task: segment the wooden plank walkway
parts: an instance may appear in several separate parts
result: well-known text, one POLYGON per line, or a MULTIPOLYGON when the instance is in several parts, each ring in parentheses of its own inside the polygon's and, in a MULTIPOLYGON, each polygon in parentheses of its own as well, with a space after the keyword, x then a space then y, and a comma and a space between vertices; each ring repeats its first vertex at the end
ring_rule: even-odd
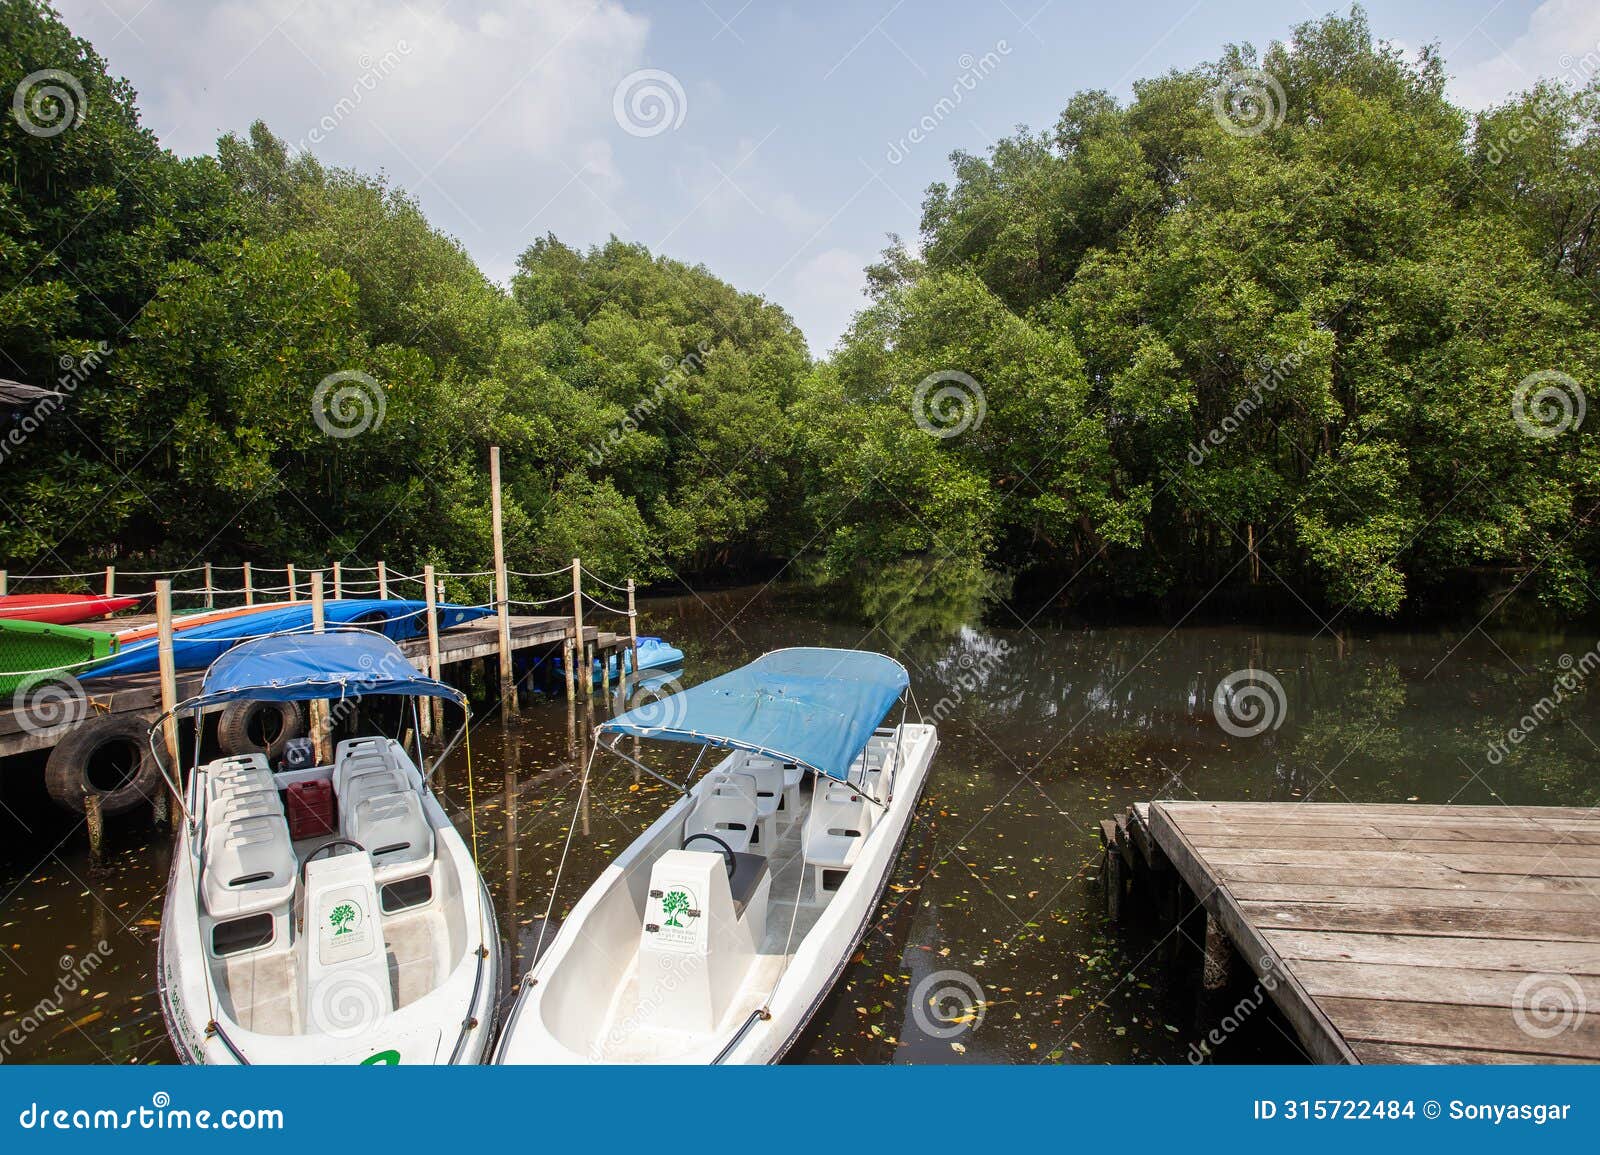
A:
POLYGON ((1167 860, 1270 992, 1314 1058, 1326 1062, 1480 1063, 1600 1062, 1600 811, 1577 808, 1165 801, 1133 809, 1119 825, 1142 852, 1167 860))
MULTIPOLYGON (((91 679, 81 683, 87 699, 89 715, 160 711, 160 685, 158 673, 152 672, 91 679)), ((499 655, 498 626, 492 617, 442 631, 439 635, 441 665, 445 666, 499 655)), ((72 725, 43 730, 22 726, 21 716, 8 696, 0 710, 0 757, 52 748, 72 729, 72 725)), ((574 622, 570 616, 512 616, 510 620, 512 652, 539 646, 559 647, 563 639, 571 634, 574 622)), ((585 639, 603 652, 627 643, 627 637, 585 626, 585 639)), ((180 701, 199 689, 204 670, 179 670, 176 678, 180 701)), ((427 638, 423 637, 399 642, 400 647, 421 669, 426 666, 427 638)))

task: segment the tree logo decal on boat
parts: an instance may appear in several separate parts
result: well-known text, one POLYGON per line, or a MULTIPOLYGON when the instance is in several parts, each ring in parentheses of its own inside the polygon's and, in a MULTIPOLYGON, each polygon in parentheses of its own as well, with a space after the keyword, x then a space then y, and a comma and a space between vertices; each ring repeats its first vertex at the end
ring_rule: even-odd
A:
POLYGON ((355 904, 348 902, 343 902, 333 908, 330 914, 330 922, 334 931, 334 938, 353 932, 359 920, 359 911, 355 904))
POLYGON ((684 924, 678 920, 678 914, 687 914, 691 909, 691 902, 688 896, 683 890, 675 889, 665 895, 662 901, 662 909, 667 918, 664 925, 676 928, 683 928, 684 924))

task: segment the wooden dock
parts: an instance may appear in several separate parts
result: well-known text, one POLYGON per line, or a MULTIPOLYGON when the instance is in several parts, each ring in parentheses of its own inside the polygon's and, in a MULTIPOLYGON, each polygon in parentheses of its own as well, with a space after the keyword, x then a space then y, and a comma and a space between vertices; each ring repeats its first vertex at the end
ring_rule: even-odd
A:
MULTIPOLYGON (((90 716, 130 713, 158 714, 161 707, 160 674, 153 672, 89 679, 80 683, 90 716)), ((498 657, 500 643, 498 625, 492 617, 439 632, 440 664, 445 671, 462 663, 498 657)), ((73 726, 46 729, 23 725, 23 717, 10 698, 0 703, 0 758, 54 747, 73 726)), ((512 653, 546 647, 556 654, 575 631, 571 616, 510 616, 512 653)), ((585 641, 599 653, 611 653, 628 645, 628 636, 584 627, 585 641)), ((178 697, 183 699, 199 689, 205 670, 180 670, 177 675, 178 697)), ((427 667, 427 638, 421 637, 397 643, 421 670, 427 667)))
POLYGON ((1600 1061, 1600 810, 1557 807, 1462 806, 1160 801, 1135 807, 1101 827, 1107 850, 1108 903, 1114 917, 1122 912, 1126 880, 1144 881, 1167 919, 1179 919, 1199 906, 1204 909, 1206 986, 1222 986, 1220 971, 1245 964, 1272 998, 1312 1058, 1327 1063, 1563 1063, 1600 1061))

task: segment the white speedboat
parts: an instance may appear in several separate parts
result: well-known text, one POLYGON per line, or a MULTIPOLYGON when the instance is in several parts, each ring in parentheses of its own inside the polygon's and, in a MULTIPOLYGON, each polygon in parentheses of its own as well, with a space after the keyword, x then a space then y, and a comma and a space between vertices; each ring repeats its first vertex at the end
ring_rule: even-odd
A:
MULTIPOLYGON (((499 975, 499 940, 490 899, 470 851, 427 784, 418 764, 393 738, 371 737, 341 741, 330 764, 275 770, 261 753, 228 757, 195 766, 184 791, 173 790, 183 811, 161 924, 157 984, 169 1035, 182 1061, 212 1064, 481 1063, 490 1044, 499 975)), ((375 632, 350 631, 270 636, 238 645, 210 666, 200 693, 177 709, 195 714, 212 705, 246 699, 291 701, 401 694, 416 697, 461 698, 456 690, 419 673, 393 642, 375 632)))
POLYGON ((844 970, 879 903, 926 778, 938 740, 934 726, 915 723, 881 725, 909 686, 905 668, 886 656, 856 651, 797 647, 770 653, 746 667, 619 715, 598 727, 595 746, 632 762, 616 747, 619 735, 694 743, 729 751, 696 783, 678 785, 683 796, 611 864, 579 900, 525 980, 495 1052, 498 1063, 764 1063, 781 1059, 844 970))

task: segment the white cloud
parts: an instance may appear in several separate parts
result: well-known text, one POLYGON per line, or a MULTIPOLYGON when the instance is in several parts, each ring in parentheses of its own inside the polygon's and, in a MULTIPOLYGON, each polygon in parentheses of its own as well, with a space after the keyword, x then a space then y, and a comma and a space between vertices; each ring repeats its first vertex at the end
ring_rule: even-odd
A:
POLYGON ((1557 78, 1581 85, 1600 72, 1600 7, 1591 0, 1547 0, 1532 13, 1526 31, 1489 58, 1460 70, 1452 79, 1449 87, 1453 98, 1470 109, 1482 109, 1504 101, 1508 96, 1531 87, 1539 78, 1557 78))
POLYGON ((863 294, 866 281, 864 269, 869 259, 845 248, 829 248, 801 263, 790 279, 790 289, 780 297, 807 336, 813 356, 823 356, 832 349, 856 312, 868 304, 863 294))

